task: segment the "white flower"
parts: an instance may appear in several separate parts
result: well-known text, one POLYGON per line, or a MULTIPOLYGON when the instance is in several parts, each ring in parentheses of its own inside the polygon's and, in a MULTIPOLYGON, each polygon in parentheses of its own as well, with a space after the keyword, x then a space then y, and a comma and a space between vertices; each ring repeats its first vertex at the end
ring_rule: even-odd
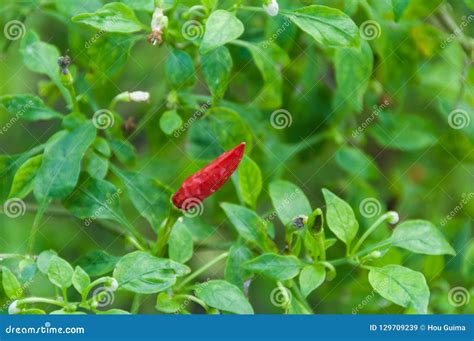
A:
POLYGON ((271 1, 266 1, 263 5, 263 7, 267 14, 271 16, 275 16, 278 15, 279 11, 279 5, 277 1, 278 0, 269 0, 271 1))
POLYGON ((17 307, 17 303, 18 301, 16 300, 14 301, 10 304, 8 309, 8 313, 11 314, 11 315, 20 313, 22 311, 17 307))
POLYGON ((152 17, 151 23, 151 27, 152 31, 161 31, 168 26, 168 17, 164 15, 163 10, 164 9, 156 7, 152 17))
POLYGON ((116 291, 119 285, 118 281, 114 278, 112 278, 109 284, 109 287, 111 291, 116 291))
POLYGON ((399 219, 399 217, 398 213, 394 211, 391 211, 387 213, 387 220, 390 224, 394 224, 398 223, 399 219))
POLYGON ((139 91, 135 91, 133 92, 129 92, 129 97, 130 101, 137 102, 145 102, 149 101, 150 97, 150 93, 148 92, 139 91))

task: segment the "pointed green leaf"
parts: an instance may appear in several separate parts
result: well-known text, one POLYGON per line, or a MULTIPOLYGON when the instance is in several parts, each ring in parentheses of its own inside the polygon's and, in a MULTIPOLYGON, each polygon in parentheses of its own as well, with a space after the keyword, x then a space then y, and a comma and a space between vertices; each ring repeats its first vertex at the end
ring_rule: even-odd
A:
POLYGON ((72 279, 72 283, 74 287, 80 294, 84 293, 87 287, 91 282, 89 275, 79 266, 76 266, 73 275, 72 279))
POLYGON ((31 121, 55 119, 62 119, 63 115, 47 107, 39 97, 33 95, 27 94, 22 95, 9 95, 0 97, 0 104, 4 106, 8 113, 15 116, 16 118, 31 121))
POLYGON ((290 182, 281 180, 278 180, 271 183, 269 187, 269 191, 274 210, 284 225, 289 224, 296 217, 300 215, 305 215, 309 216, 312 212, 311 206, 303 191, 297 186, 290 182))
POLYGON ((201 69, 205 80, 215 101, 223 98, 227 88, 233 64, 232 57, 229 51, 226 47, 222 46, 201 56, 201 69))
POLYGON ((244 26, 240 20, 233 14, 224 10, 217 10, 212 12, 208 19, 207 19, 205 32, 201 46, 200 51, 204 54, 240 37, 244 31, 244 26))
POLYGON ((244 294, 234 285, 222 280, 211 280, 200 285, 198 290, 195 293, 197 297, 203 301, 209 306, 221 310, 237 314, 254 314, 253 309, 244 294))
POLYGON ((61 258, 53 254, 49 262, 48 269, 48 277, 51 283, 63 289, 66 289, 72 285, 72 282, 74 271, 72 267, 68 262, 61 258))
POLYGON ((309 265, 304 267, 300 273, 299 282, 302 294, 306 297, 313 291, 319 287, 324 281, 326 276, 326 272, 324 266, 320 264, 313 265, 309 265))
POLYGON ((278 281, 288 280, 297 276, 304 264, 296 256, 284 256, 272 253, 266 253, 243 264, 243 268, 254 273, 263 275, 278 281))
POLYGON ((241 162, 238 168, 238 180, 240 193, 245 203, 251 207, 255 208, 257 203, 258 198, 262 189, 262 176, 261 171, 258 165, 249 157, 245 156, 241 162))

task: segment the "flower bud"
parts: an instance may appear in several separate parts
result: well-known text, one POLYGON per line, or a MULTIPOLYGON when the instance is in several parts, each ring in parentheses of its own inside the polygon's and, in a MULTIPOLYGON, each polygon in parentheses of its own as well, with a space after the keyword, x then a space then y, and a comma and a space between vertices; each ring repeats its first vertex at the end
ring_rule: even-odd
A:
POLYGON ((108 286, 111 291, 116 291, 119 285, 118 281, 114 278, 110 278, 112 279, 108 282, 108 286))
POLYGON ((399 220, 399 216, 397 212, 393 211, 391 211, 387 213, 387 221, 391 224, 397 224, 399 220))
POLYGON ((133 92, 129 92, 129 97, 130 101, 135 102, 145 102, 149 101, 150 97, 150 93, 149 92, 139 91, 135 91, 133 92))
POLYGON ((379 258, 383 255, 382 254, 380 251, 376 250, 377 251, 373 251, 370 255, 371 258, 379 258))
POLYGON ((274 16, 278 15, 279 11, 279 5, 277 1, 275 0, 267 0, 263 5, 263 7, 266 12, 269 16, 274 16))
POLYGON ((292 220, 292 226, 293 226, 298 229, 299 229, 303 228, 306 223, 307 225, 308 217, 305 215, 300 215, 298 216, 292 220))
POLYGON ((9 305, 8 309, 8 313, 11 315, 20 313, 21 311, 17 306, 18 301, 16 300, 9 305))

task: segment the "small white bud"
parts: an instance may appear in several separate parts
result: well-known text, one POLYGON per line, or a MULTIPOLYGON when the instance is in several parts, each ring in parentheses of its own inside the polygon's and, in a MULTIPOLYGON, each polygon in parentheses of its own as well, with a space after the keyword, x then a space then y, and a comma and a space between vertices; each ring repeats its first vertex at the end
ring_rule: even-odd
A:
POLYGON ((278 15, 279 11, 279 5, 277 1, 275 0, 269 0, 271 1, 266 1, 263 5, 263 7, 266 12, 269 16, 274 16, 278 15))
POLYGON ((129 97, 130 101, 135 102, 145 102, 149 101, 150 97, 150 93, 148 92, 139 91, 135 91, 133 92, 129 92, 129 97))
POLYGON ((374 258, 379 258, 383 255, 382 254, 380 251, 376 250, 375 252, 374 250, 371 254, 371 257, 374 258))
POLYGON ((164 15, 163 9, 158 7, 154 9, 154 11, 151 22, 151 27, 152 31, 161 31, 168 26, 168 17, 164 15))
POLYGON ((119 285, 118 281, 114 278, 112 278, 108 286, 109 287, 111 291, 116 291, 119 285))
POLYGON ((17 306, 17 300, 15 300, 9 305, 8 309, 8 313, 11 315, 20 313, 21 311, 17 306))
POLYGON ((387 213, 387 221, 391 224, 397 224, 399 220, 399 216, 397 212, 393 211, 391 211, 387 213))

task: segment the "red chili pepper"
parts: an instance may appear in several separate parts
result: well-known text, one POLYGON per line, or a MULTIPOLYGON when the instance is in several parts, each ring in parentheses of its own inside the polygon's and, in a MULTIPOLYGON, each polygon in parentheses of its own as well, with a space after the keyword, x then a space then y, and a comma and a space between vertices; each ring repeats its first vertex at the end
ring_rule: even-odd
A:
POLYGON ((185 179, 178 191, 173 195, 172 200, 176 207, 186 211, 201 203, 205 199, 221 188, 234 172, 238 166, 243 156, 245 147, 245 143, 241 143, 236 147, 222 154, 209 164, 197 172, 185 179))

